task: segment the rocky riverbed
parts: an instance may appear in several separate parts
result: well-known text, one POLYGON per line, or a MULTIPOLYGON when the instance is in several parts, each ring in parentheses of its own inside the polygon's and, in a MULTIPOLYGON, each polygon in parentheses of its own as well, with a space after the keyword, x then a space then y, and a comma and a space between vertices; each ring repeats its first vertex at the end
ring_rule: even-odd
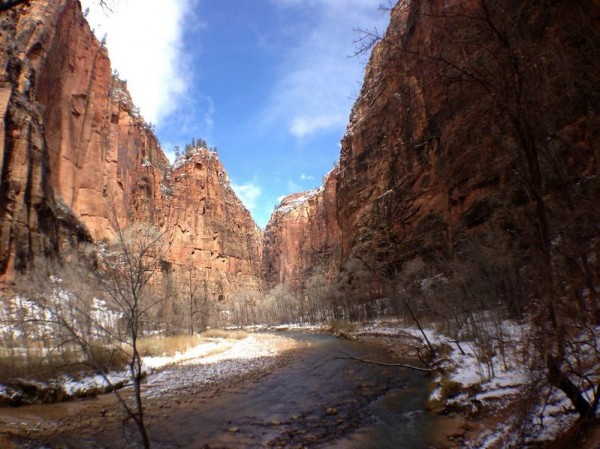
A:
MULTIPOLYGON (((423 408, 428 394, 428 378, 418 373, 357 363, 346 356, 388 360, 390 353, 380 345, 343 340, 321 334, 251 335, 235 343, 227 350, 196 359, 183 358, 175 364, 161 368, 149 376, 144 388, 146 421, 153 448, 176 448, 334 447, 358 449, 375 448, 427 448, 429 443, 434 416, 423 408)), ((9 409, 0 416, 0 447, 17 448, 83 449, 137 447, 137 434, 112 394, 74 401, 9 409)))
MULTIPOLYGON (((217 396, 223 391, 250 382, 256 381, 274 370, 287 364, 292 359, 292 349, 299 349, 299 343, 292 338, 277 335, 256 333, 239 340, 213 342, 210 349, 199 347, 173 357, 151 357, 146 360, 149 373, 143 386, 145 411, 150 425, 164 414, 165 410, 198 400, 217 396)), ((66 445, 52 442, 72 439, 76 435, 76 440, 89 447, 95 447, 93 440, 106 432, 123 427, 123 435, 129 435, 126 413, 114 394, 105 394, 72 401, 50 404, 40 404, 0 409, 0 448, 81 447, 76 445, 66 445)), ((77 388, 96 388, 94 379, 83 379, 77 388)), ((131 401, 131 387, 119 389, 119 394, 127 401, 131 401)), ((125 439, 136 439, 132 434, 125 439)))

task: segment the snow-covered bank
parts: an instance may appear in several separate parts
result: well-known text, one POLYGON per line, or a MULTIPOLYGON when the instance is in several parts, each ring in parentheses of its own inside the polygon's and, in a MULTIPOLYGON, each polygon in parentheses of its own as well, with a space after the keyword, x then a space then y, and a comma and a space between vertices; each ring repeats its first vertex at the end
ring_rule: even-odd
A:
POLYGON ((260 332, 281 331, 306 332, 311 332, 318 333, 327 332, 328 326, 324 324, 295 323, 287 323, 289 324, 271 325, 251 325, 243 328, 250 331, 260 332))
MULTIPOLYGON (((286 337, 260 333, 248 335, 245 339, 210 338, 184 352, 170 356, 144 357, 143 364, 147 376, 144 386, 144 392, 149 397, 162 395, 168 392, 174 394, 180 389, 186 390, 200 388, 208 384, 222 382, 249 372, 266 369, 274 363, 276 358, 284 352, 293 349, 296 345, 295 340, 286 337)), ((96 374, 81 376, 77 378, 65 375, 43 382, 29 379, 25 379, 12 386, 0 385, 0 403, 15 405, 45 402, 55 402, 107 392, 117 388, 121 388, 129 384, 129 372, 124 370, 103 375, 96 374)))
POLYGON ((245 339, 232 341, 219 339, 191 349, 183 354, 172 357, 154 357, 145 359, 145 363, 154 367, 154 374, 149 376, 144 387, 145 394, 149 398, 153 398, 193 393, 203 390, 208 385, 227 382, 231 380, 250 373, 266 372, 277 363, 278 358, 283 352, 291 350, 297 346, 297 342, 291 338, 269 334, 250 334, 245 339))
POLYGON ((396 342, 397 352, 404 354, 415 354, 419 347, 424 348, 425 336, 441 355, 440 371, 434 373, 429 404, 431 408, 445 415, 463 417, 463 425, 458 429, 453 430, 448 447, 491 449, 511 447, 540 447, 543 443, 555 440, 574 425, 578 417, 570 401, 562 391, 546 386, 534 388, 534 378, 541 373, 527 364, 526 336, 529 332, 528 326, 510 321, 501 322, 501 327, 504 337, 502 353, 496 349, 488 362, 484 364, 478 356, 476 345, 468 340, 457 342, 431 327, 421 330, 401 322, 371 322, 351 334, 359 338, 368 336, 396 342))

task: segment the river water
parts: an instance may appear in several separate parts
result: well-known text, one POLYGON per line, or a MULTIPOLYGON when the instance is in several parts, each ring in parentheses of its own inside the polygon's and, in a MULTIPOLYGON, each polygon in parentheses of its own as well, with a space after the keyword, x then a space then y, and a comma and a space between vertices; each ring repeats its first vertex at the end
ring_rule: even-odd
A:
MULTIPOLYGON (((390 362, 390 355, 379 345, 342 340, 327 335, 291 334, 303 343, 289 364, 263 377, 224 389, 219 394, 195 399, 155 411, 148 416, 148 431, 154 447, 167 449, 174 448, 250 448, 273 447, 293 448, 382 449, 424 449, 429 446, 436 418, 424 409, 429 380, 426 374, 410 370, 362 363, 344 358, 351 357, 390 362)), ((123 447, 123 432, 108 428, 90 438, 81 439, 75 434, 63 434, 58 442, 45 447, 79 448, 123 447)))
POLYGON ((373 448, 381 449, 424 448, 428 446, 434 418, 423 409, 427 394, 428 377, 424 374, 410 370, 367 364, 342 358, 347 356, 379 361, 390 361, 390 356, 380 345, 341 340, 328 335, 293 335, 308 344, 289 365, 250 385, 224 392, 220 396, 197 402, 169 413, 168 417, 152 426, 151 435, 154 441, 159 441, 161 447, 201 447, 206 443, 210 448, 267 447, 326 447, 362 449, 373 448))

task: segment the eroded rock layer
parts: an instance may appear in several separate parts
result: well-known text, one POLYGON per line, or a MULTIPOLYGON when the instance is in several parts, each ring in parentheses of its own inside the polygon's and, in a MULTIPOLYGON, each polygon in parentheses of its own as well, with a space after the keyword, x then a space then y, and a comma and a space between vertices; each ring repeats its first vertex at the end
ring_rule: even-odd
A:
POLYGON ((227 297, 233 292, 249 291, 256 290, 261 284, 262 231, 255 224, 249 212, 243 205, 230 186, 225 170, 216 153, 204 148, 199 148, 191 151, 189 155, 181 157, 168 172, 164 184, 166 221, 169 225, 173 238, 171 253, 175 268, 180 273, 189 273, 189 268, 193 267, 193 275, 200 281, 210 279, 212 296, 216 299, 227 297))
POLYGON ((264 275, 269 285, 285 284, 297 287, 312 275, 322 275, 331 279, 336 274, 341 256, 341 242, 342 238, 337 219, 336 190, 337 168, 325 176, 324 187, 310 191, 293 194, 284 198, 272 215, 264 233, 263 265, 264 275))

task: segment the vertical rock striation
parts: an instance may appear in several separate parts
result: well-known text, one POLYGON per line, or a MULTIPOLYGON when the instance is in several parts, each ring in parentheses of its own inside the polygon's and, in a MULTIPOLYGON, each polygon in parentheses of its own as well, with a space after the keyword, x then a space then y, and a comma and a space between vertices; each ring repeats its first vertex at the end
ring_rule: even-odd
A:
POLYGON ((341 255, 341 235, 337 220, 336 189, 337 169, 333 169, 325 178, 323 187, 317 189, 288 196, 283 199, 271 217, 265 231, 263 247, 263 270, 266 283, 272 287, 277 284, 285 284, 299 288, 307 278, 314 274, 321 274, 330 278, 336 274, 341 255))
POLYGON ((94 37, 77 0, 32 0, 0 14, 0 139, 1 169, 0 198, 0 284, 4 285, 19 270, 25 270, 35 257, 55 257, 80 245, 114 237, 117 224, 122 227, 134 221, 148 222, 174 231, 170 264, 173 272, 191 262, 202 268, 202 278, 217 295, 225 295, 237 289, 260 288, 260 232, 229 186, 224 170, 215 154, 200 150, 171 169, 153 132, 131 100, 126 83, 113 74, 106 48, 94 37))
POLYGON ((466 1, 401 1, 392 9, 389 29, 373 49, 360 95, 354 106, 342 145, 339 167, 322 190, 329 200, 323 203, 325 211, 316 206, 318 195, 290 208, 295 196, 285 200, 268 225, 264 264, 269 283, 296 282, 319 265, 334 264, 339 272, 351 257, 384 272, 393 273, 416 256, 432 261, 452 257, 466 239, 481 238, 499 242, 506 240, 524 254, 538 236, 535 214, 541 199, 546 202, 552 235, 593 238, 598 232, 590 216, 594 198, 598 199, 600 100, 597 87, 600 79, 598 16, 598 2, 587 0, 574 5, 559 1, 550 5, 534 2, 470 0, 466 1), (339 237, 332 260, 320 259, 332 247, 325 235, 339 237), (574 216, 581 216, 586 231, 572 226, 574 216))
POLYGON ((260 261, 262 256, 262 232, 254 222, 249 212, 243 205, 231 187, 226 173, 216 153, 204 148, 195 148, 187 155, 178 159, 169 171, 165 180, 163 191, 166 199, 166 224, 171 230, 173 240, 171 258, 175 265, 174 270, 185 274, 190 267, 194 268, 193 274, 199 281, 208 280, 211 296, 215 299, 227 297, 235 291, 252 291, 260 287, 261 283, 260 261))

